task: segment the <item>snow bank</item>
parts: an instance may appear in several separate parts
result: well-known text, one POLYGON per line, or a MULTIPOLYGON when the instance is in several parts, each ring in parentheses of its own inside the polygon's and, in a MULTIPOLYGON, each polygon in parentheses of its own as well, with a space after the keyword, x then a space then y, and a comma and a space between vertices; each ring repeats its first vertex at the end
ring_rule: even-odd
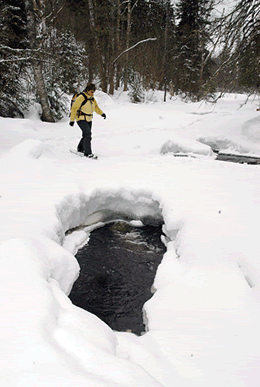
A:
POLYGON ((107 121, 95 116, 93 132, 93 143, 100 156, 98 162, 77 157, 68 151, 77 146, 81 133, 75 124, 73 128, 66 122, 45 124, 35 120, 16 120, 0 119, 1 137, 0 181, 0 281, 1 293, 0 304, 1 322, 0 327, 1 385, 10 387, 105 386, 147 386, 220 387, 258 387, 259 363, 259 335, 260 269, 259 262, 260 174, 259 166, 237 165, 213 160, 209 146, 219 139, 225 144, 254 152, 260 151, 257 133, 258 115, 253 104, 240 107, 242 96, 222 98, 216 107, 187 104, 179 100, 132 106, 125 100, 116 102, 105 95, 97 93, 98 105, 107 112, 107 121), (96 317, 72 305, 67 296, 79 270, 74 254, 79 246, 86 241, 92 228, 119 217, 134 221, 137 225, 164 222, 164 241, 167 251, 158 269, 153 288, 155 295, 143 306, 149 329, 141 338, 129 333, 116 333, 96 317), (197 155, 189 158, 174 157, 170 154, 159 154, 164 143, 170 152, 182 151, 197 155))
POLYGON ((115 335, 109 327, 95 316, 74 306, 65 295, 61 288, 63 283, 64 291, 68 291, 65 278, 76 272, 78 268, 75 259, 62 248, 52 241, 43 241, 14 239, 1 246, 0 261, 4 266, 5 271, 1 270, 1 323, 0 330, 1 344, 0 348, 1 358, 1 385, 22 386, 26 385, 49 386, 58 386, 62 379, 62 386, 70 386, 76 382, 78 386, 85 386, 87 382, 93 386, 135 386, 142 381, 143 385, 158 387, 157 383, 137 365, 132 364, 116 357, 115 352, 117 341, 115 335), (118 383, 118 379, 125 380, 118 383))
POLYGON ((174 140, 169 140, 164 143, 161 148, 160 153, 163 154, 171 153, 178 154, 182 153, 185 154, 197 154, 201 155, 212 156, 213 154, 211 147, 194 140, 181 138, 178 138, 178 136, 175 136, 174 140))
POLYGON ((24 141, 13 147, 5 154, 5 158, 13 158, 16 160, 26 157, 37 159, 44 155, 50 155, 54 156, 56 152, 54 147, 52 145, 43 143, 44 142, 34 139, 28 139, 24 141))
MULTIPOLYGON (((161 386, 139 366, 116 356, 117 339, 112 330, 95 316, 74 306, 66 296, 78 275, 79 267, 75 257, 54 241, 41 235, 33 238, 11 239, 0 246, 0 261, 4 266, 1 271, 1 295, 8 295, 1 298, 1 314, 7 317, 8 324, 1 324, 0 337, 10 336, 12 342, 4 340, 1 350, 3 359, 2 366, 5 372, 1 383, 5 384, 9 380, 13 386, 32 385, 36 383, 40 386, 56 386, 62 378, 62 386, 69 386, 76 381, 79 386, 85 386, 87 382, 94 386, 135 386, 139 384, 157 387, 161 386), (30 349, 13 371, 13 352, 18 359, 24 351, 24 342, 30 349)), ((104 192, 100 190, 88 198, 82 195, 77 198, 66 197, 55 210, 61 223, 59 228, 65 230, 72 224, 76 226, 88 223, 90 219, 97 220, 97 215, 93 216, 92 211, 105 208, 110 210, 94 212, 105 221, 119 214, 128 217, 136 211, 138 217, 153 216, 162 217, 158 211, 158 204, 145 193, 128 192, 124 190, 120 192, 104 192), (120 211, 113 216, 113 208, 120 211)), ((77 244, 82 243, 89 232, 89 228, 85 231, 76 232, 65 237, 63 246, 76 251, 77 244)))

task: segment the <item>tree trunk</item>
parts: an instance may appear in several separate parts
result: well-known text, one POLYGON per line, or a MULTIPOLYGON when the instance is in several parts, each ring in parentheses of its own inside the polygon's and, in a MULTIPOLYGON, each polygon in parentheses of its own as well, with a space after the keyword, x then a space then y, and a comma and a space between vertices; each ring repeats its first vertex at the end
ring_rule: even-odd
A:
POLYGON ((113 95, 114 93, 114 64, 112 63, 110 64, 109 73, 109 94, 113 95))
POLYGON ((116 39, 116 28, 115 23, 116 19, 115 14, 116 7, 115 9, 115 4, 114 2, 112 6, 110 9, 109 18, 111 22, 111 28, 109 28, 108 35, 109 39, 108 44, 108 49, 107 58, 106 63, 107 61, 108 77, 108 90, 109 94, 113 95, 114 93, 114 66, 113 59, 115 55, 116 39))
MULTIPOLYGON (((118 55, 120 53, 121 49, 120 37, 121 27, 121 17, 120 0, 116 0, 117 13, 116 18, 116 55, 118 55)), ((118 89, 120 85, 121 67, 119 63, 116 64, 116 70, 114 67, 114 71, 116 71, 116 75, 115 86, 116 90, 118 89)))
POLYGON ((167 59, 168 41, 168 33, 169 17, 169 13, 170 5, 169 0, 167 0, 166 5, 165 3, 166 11, 166 20, 165 25, 164 44, 163 65, 164 77, 164 102, 166 102, 167 92, 168 81, 167 66, 167 59))
MULTIPOLYGON (((49 122, 54 122, 54 118, 49 103, 48 96, 45 84, 43 75, 42 66, 40 60, 36 59, 32 60, 32 64, 34 75, 35 84, 36 84, 37 93, 39 97, 42 108, 42 120, 49 122)), ((30 47, 32 50, 39 49, 36 38, 37 34, 37 24, 34 12, 34 9, 32 0, 25 0, 25 7, 27 19, 27 31, 30 44, 30 47)))
MULTIPOLYGON (((129 49, 130 43, 131 22, 131 2, 132 1, 128 0, 127 9, 127 22, 126 41, 126 50, 127 50, 129 49)), ((127 91, 128 81, 128 68, 129 56, 128 51, 126 53, 125 61, 124 78, 124 91, 127 91)))
POLYGON ((93 0, 88 0, 89 11, 90 19, 90 27, 95 37, 93 41, 95 51, 96 51, 97 55, 98 65, 100 73, 101 81, 101 87, 103 92, 107 92, 108 84, 105 64, 103 62, 102 54, 100 46, 99 36, 96 24, 95 13, 95 1, 93 0))
POLYGON ((51 122, 55 122, 50 108, 48 97, 44 81, 41 63, 37 61, 34 61, 32 65, 33 66, 34 76, 35 81, 37 86, 37 90, 42 108, 42 118, 41 116, 42 121, 51 122))

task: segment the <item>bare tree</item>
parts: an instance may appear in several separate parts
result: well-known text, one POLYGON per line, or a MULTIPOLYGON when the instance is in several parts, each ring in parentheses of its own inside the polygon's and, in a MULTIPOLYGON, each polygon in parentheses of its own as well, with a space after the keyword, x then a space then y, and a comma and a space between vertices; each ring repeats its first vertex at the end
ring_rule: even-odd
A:
POLYGON ((225 75, 227 82, 221 85, 231 92, 231 87, 243 90, 245 89, 250 92, 258 91, 260 87, 260 0, 240 0, 228 14, 222 15, 219 19, 219 23, 225 26, 223 30, 222 41, 222 50, 219 56, 220 60, 220 65, 216 72, 216 77, 219 74, 225 75))

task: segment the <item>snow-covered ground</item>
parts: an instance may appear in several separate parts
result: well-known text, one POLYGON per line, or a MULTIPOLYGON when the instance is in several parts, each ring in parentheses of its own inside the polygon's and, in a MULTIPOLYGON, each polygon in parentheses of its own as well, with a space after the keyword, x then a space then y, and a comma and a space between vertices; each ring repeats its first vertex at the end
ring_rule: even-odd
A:
POLYGON ((97 91, 96 97, 101 108, 108 115, 106 120, 96 115, 93 122, 93 151, 100 156, 98 161, 81 158, 69 152, 79 141, 80 131, 76 124, 70 128, 67 118, 56 124, 41 123, 33 110, 24 120, 0 118, 0 323, 0 387, 106 387, 160 387, 260 387, 260 245, 259 240, 260 210, 260 166, 217 161, 210 147, 239 153, 260 155, 260 114, 258 101, 250 101, 244 106, 245 96, 229 95, 219 101, 217 105, 186 103, 174 98, 163 103, 161 94, 152 95, 157 101, 138 105, 130 104, 123 93, 115 99, 97 91), (130 333, 114 332, 95 316, 71 304, 67 296, 80 269, 74 255, 79 247, 88 239, 90 229, 111 218, 114 212, 130 216, 137 221, 148 217, 163 218, 167 251, 157 272, 154 285, 155 294, 144 306, 144 317, 147 323, 147 331, 141 338, 130 333), (70 234, 65 231, 82 225, 89 225, 70 234))

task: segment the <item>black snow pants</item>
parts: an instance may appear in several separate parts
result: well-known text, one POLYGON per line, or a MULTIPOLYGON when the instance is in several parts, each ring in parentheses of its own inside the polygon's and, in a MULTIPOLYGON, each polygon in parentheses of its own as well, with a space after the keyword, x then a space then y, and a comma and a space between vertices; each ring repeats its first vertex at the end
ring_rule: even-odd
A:
POLYGON ((92 154, 91 145, 92 135, 91 131, 92 125, 92 121, 89 122, 84 120, 80 120, 76 122, 82 131, 82 137, 77 147, 78 152, 83 152, 85 156, 86 155, 92 154))

